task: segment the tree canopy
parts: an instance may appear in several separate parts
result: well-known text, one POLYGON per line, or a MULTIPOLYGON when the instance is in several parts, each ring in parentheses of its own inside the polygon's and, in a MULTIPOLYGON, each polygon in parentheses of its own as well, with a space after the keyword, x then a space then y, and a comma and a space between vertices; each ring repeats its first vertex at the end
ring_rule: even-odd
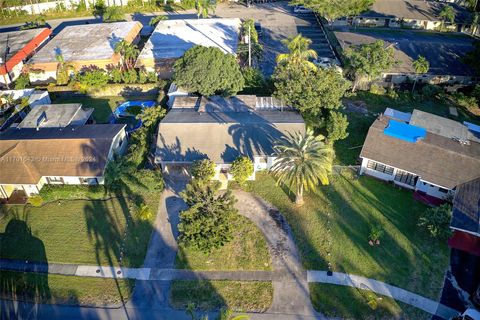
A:
POLYGON ((330 23, 339 18, 342 17, 359 15, 361 12, 365 11, 373 4, 374 0, 294 0, 289 3, 292 5, 301 5, 312 10, 320 15, 329 21, 330 23))
POLYGON ((330 112, 328 119, 326 123, 326 130, 328 134, 327 137, 330 143, 347 138, 349 134, 347 130, 349 123, 346 115, 339 112, 331 111, 330 112))
POLYGON ((209 159, 203 159, 201 160, 197 160, 193 162, 191 169, 192 176, 196 179, 204 180, 206 181, 210 180, 214 177, 215 173, 215 163, 209 159))
POLYGON ((221 94, 225 96, 231 96, 242 90, 244 86, 244 79, 236 59, 234 55, 223 53, 219 48, 213 47, 194 46, 185 52, 183 56, 175 62, 174 69, 174 78, 175 82, 178 86, 186 88, 191 92, 197 92, 205 96, 210 96, 216 94, 221 94))
POLYGON ((232 239, 232 229, 231 218, 237 211, 234 206, 236 200, 230 190, 222 194, 217 194, 221 184, 218 181, 210 182, 202 180, 194 179, 180 195, 190 207, 186 210, 180 213, 180 223, 177 225, 180 232, 179 242, 183 245, 208 253, 215 248, 221 247, 232 239))
POLYGON ((232 164, 230 171, 234 178, 240 185, 243 185, 248 178, 253 174, 254 170, 254 166, 250 158, 243 156, 241 156, 234 160, 232 164))
POLYGON ((445 5, 441 10, 439 13, 439 17, 445 22, 454 23, 455 18, 456 14, 454 8, 449 5, 445 5))
POLYGON ((313 70, 317 67, 308 59, 313 59, 317 58, 317 54, 315 50, 309 48, 312 42, 309 38, 304 37, 300 34, 292 38, 283 40, 281 41, 287 48, 289 52, 287 53, 279 54, 276 59, 277 64, 288 64, 301 66, 307 69, 313 70))
POLYGON ((353 89, 354 91, 358 83, 363 77, 370 81, 380 77, 383 72, 388 70, 396 64, 396 61, 394 55, 394 50, 390 45, 386 47, 384 41, 379 40, 372 43, 353 46, 350 47, 345 50, 344 54, 347 61, 347 70, 353 77, 355 79, 353 89))
POLYGON ((332 68, 328 69, 319 68, 314 70, 305 70, 302 66, 288 65, 278 65, 273 76, 275 89, 274 95, 285 103, 298 109, 306 118, 311 120, 320 117, 325 117, 328 110, 337 109, 341 106, 341 99, 350 86, 349 81, 345 80, 342 75, 332 68))

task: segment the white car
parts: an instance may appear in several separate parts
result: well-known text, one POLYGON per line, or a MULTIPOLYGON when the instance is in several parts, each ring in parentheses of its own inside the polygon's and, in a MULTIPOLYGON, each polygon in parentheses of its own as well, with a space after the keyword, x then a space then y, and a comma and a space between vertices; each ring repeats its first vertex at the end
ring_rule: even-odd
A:
POLYGON ((321 68, 334 68, 337 72, 342 73, 343 73, 343 69, 340 66, 339 60, 326 57, 318 57, 318 58, 312 61, 315 65, 321 68))
POLYGON ((293 9, 294 13, 298 13, 303 14, 308 13, 312 13, 312 10, 309 9, 303 6, 295 6, 293 9))

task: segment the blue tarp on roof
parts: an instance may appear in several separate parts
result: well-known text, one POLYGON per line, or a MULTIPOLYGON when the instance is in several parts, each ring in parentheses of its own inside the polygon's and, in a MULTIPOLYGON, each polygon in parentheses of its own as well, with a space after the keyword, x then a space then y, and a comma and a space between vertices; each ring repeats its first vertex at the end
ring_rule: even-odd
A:
POLYGON ((396 138, 412 143, 414 143, 421 139, 425 138, 426 134, 426 129, 394 120, 389 120, 389 124, 384 130, 384 134, 396 138))

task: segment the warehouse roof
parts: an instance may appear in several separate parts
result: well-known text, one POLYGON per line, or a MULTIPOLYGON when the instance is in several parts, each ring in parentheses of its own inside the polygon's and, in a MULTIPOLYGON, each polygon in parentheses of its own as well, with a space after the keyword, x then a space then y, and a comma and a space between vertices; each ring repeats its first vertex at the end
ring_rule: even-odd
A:
POLYGON ((56 55, 61 54, 65 61, 74 61, 93 60, 110 59, 114 53, 115 45, 122 40, 129 37, 134 38, 139 32, 142 25, 138 22, 133 21, 129 22, 122 22, 67 26, 46 45, 30 60, 30 64, 41 63, 56 62, 56 55))
POLYGON ((139 60, 150 59, 168 59, 181 57, 187 50, 195 45, 200 45, 208 47, 217 47, 226 53, 235 54, 237 50, 241 21, 237 18, 231 19, 198 19, 170 20, 160 21, 139 56, 139 60))

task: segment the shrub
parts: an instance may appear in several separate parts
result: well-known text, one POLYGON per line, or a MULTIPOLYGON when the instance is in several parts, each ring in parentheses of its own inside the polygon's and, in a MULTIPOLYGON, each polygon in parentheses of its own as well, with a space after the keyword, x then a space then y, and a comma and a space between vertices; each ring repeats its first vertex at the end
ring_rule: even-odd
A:
POLYGON ((398 99, 399 97, 398 93, 393 89, 392 88, 388 88, 387 91, 386 95, 390 98, 393 99, 398 99))
POLYGON ((195 179, 206 180, 210 180, 214 177, 215 173, 215 163, 209 159, 204 159, 200 160, 197 160, 193 162, 191 170, 192 175, 195 179))
POLYGON ((109 80, 109 76, 103 70, 99 69, 95 69, 93 70, 89 70, 77 75, 77 79, 82 89, 87 90, 85 89, 92 88, 101 88, 107 85, 107 84, 109 80))
POLYGON ((144 71, 140 71, 138 74, 138 83, 143 84, 147 82, 147 75, 144 71))
POLYGON ((147 73, 147 82, 152 83, 157 83, 158 79, 158 76, 156 72, 152 71, 151 71, 147 73))
POLYGON ((15 84, 14 88, 17 90, 23 89, 27 88, 30 84, 29 75, 26 73, 22 73, 17 79, 15 82, 15 84))
POLYGON ((159 191, 163 190, 164 186, 164 181, 162 176, 161 171, 157 170, 143 169, 135 170, 133 173, 134 178, 141 183, 140 188, 151 192, 154 191, 159 191))
POLYGON ((462 93, 453 93, 452 97, 456 104, 460 105, 459 106, 464 108, 473 114, 478 115, 480 115, 480 109, 477 100, 474 96, 467 96, 462 93))
POLYGON ((331 111, 327 120, 326 127, 329 142, 335 142, 335 141, 347 138, 349 134, 347 130, 349 123, 346 115, 339 112, 331 111))
POLYGON ((438 98, 438 95, 442 93, 443 91, 443 89, 441 87, 434 85, 427 84, 422 88, 421 93, 423 97, 429 99, 434 98, 438 98))
POLYGON ((384 231, 380 225, 376 225, 378 226, 372 226, 369 235, 369 241, 370 245, 378 245, 380 244, 380 240, 384 233, 384 231))
POLYGON ((118 68, 114 68, 110 70, 110 78, 112 82, 117 83, 121 83, 122 81, 122 71, 118 68))
POLYGON ((43 202, 43 198, 39 195, 35 195, 28 198, 28 203, 33 206, 35 207, 39 207, 42 206, 43 202))
POLYGON ((436 238, 444 239, 448 238, 451 234, 450 226, 451 214, 451 206, 448 204, 443 204, 443 205, 436 207, 428 209, 421 214, 418 222, 418 226, 422 227, 429 233, 431 237, 436 238))
POLYGON ((113 22, 123 21, 125 17, 124 18, 124 13, 122 8, 118 6, 110 6, 105 9, 102 16, 104 22, 110 23, 113 22))
POLYGON ((123 82, 129 84, 133 83, 137 83, 138 79, 138 75, 136 70, 134 69, 129 69, 131 70, 126 70, 122 72, 122 78, 123 82))
POLYGON ((370 87, 370 88, 369 92, 376 95, 384 95, 386 92, 385 88, 381 86, 374 84, 373 83, 370 87))
POLYGON ((249 177, 253 174, 254 170, 254 166, 252 162, 249 157, 240 156, 233 162, 230 171, 234 178, 240 185, 244 185, 244 184, 249 177))

